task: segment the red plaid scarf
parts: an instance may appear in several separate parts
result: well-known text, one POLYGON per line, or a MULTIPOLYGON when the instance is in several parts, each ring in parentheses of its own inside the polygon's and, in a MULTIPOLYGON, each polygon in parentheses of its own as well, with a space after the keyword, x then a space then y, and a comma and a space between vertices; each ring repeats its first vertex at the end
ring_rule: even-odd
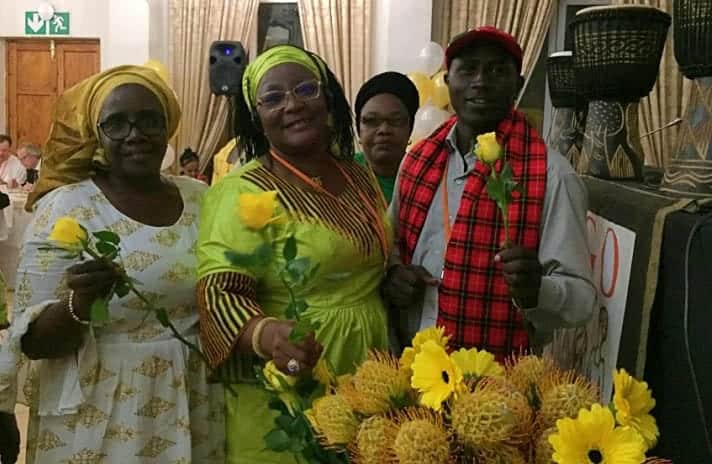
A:
MULTIPOLYGON (((475 347, 488 350, 501 359, 515 351, 528 348, 528 339, 521 314, 512 304, 500 265, 495 264, 494 258, 504 240, 501 214, 494 201, 487 195, 485 185, 491 169, 486 163, 477 162, 474 170, 469 174, 445 256, 445 268, 439 291, 438 326, 444 326, 453 347, 475 347)), ((524 194, 515 193, 509 212, 511 238, 526 248, 538 249, 540 225, 546 184, 547 155, 544 141, 519 112, 513 109, 497 127, 497 139, 503 147, 516 181, 522 185, 524 194)), ((399 247, 403 263, 410 263, 434 196, 439 186, 449 154, 446 138, 457 121, 455 116, 418 145, 405 158, 400 172, 399 197, 399 247)), ((437 207, 432 214, 442 215, 437 207)), ((500 171, 501 162, 494 167, 500 171)))

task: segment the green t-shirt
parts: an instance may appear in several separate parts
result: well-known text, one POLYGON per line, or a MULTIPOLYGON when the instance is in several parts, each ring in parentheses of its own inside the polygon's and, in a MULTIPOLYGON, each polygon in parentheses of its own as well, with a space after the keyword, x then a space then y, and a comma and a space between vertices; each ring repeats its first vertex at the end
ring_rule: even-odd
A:
MULTIPOLYGON (((390 204, 394 191, 396 177, 387 177, 376 175, 379 184, 388 204, 390 204)), ((354 161, 362 165, 367 166, 368 164, 367 160, 362 152, 357 152, 354 156, 354 161)))

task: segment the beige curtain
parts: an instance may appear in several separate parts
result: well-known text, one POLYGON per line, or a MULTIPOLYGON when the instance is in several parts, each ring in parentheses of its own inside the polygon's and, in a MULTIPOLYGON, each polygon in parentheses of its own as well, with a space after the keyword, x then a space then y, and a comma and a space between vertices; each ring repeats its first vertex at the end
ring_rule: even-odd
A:
POLYGON ((433 0, 433 25, 432 34, 433 40, 446 47, 452 37, 475 27, 484 25, 495 26, 510 33, 518 40, 524 51, 523 68, 522 72, 526 80, 530 77, 546 39, 550 23, 559 1, 551 0, 433 0))
MULTIPOLYGON (((649 136, 644 135, 662 127, 676 119, 684 117, 684 113, 690 96, 692 82, 684 77, 680 72, 677 61, 674 56, 672 25, 668 34, 668 39, 661 62, 657 82, 650 95, 642 100, 639 109, 639 124, 642 137, 641 142, 647 164, 663 168, 675 154, 679 130, 679 125, 660 130, 649 136)), ((639 4, 653 6, 672 14, 673 0, 614 0, 618 4, 639 4)))
POLYGON ((370 44, 372 0, 298 0, 298 8, 305 48, 320 55, 340 80, 350 101, 354 98, 363 82, 370 76, 370 44))
POLYGON ((169 72, 183 112, 182 121, 173 142, 178 157, 186 147, 191 147, 200 154, 201 167, 205 167, 214 154, 225 130, 228 117, 228 107, 226 98, 212 96, 209 86, 208 55, 210 44, 216 40, 236 40, 247 44, 251 36, 251 29, 256 23, 259 0, 170 0, 169 53, 169 72))

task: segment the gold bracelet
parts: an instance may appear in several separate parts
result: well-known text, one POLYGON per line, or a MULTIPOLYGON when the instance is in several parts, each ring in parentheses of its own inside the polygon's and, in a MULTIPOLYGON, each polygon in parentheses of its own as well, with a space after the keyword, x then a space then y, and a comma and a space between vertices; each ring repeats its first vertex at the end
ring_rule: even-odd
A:
POLYGON ((91 321, 84 320, 78 317, 75 312, 73 302, 74 294, 74 290, 70 290, 67 307, 69 313, 73 320, 82 325, 90 325, 91 321))
POLYGON ((264 329, 267 323, 272 321, 276 321, 277 319, 273 317, 265 317, 257 322, 253 331, 251 340, 253 352, 258 356, 263 359, 268 359, 272 358, 261 349, 260 342, 261 336, 264 329))

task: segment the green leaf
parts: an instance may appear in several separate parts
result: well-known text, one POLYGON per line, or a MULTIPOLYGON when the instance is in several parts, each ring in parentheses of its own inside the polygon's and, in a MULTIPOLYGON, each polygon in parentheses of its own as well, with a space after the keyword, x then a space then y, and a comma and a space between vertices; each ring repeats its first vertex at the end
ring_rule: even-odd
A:
POLYGON ((504 183, 499 179, 496 180, 490 177, 487 182, 486 186, 488 195, 499 205, 503 204, 505 200, 505 190, 504 183))
POLYGON ((296 238, 292 235, 286 241, 283 251, 283 256, 286 261, 291 261, 295 259, 297 255, 297 242, 296 238))
POLYGON ((117 285, 115 289, 115 294, 120 298, 122 298, 126 296, 130 291, 130 286, 128 282, 124 281, 123 281, 117 285))
POLYGON ((513 173, 511 169, 511 167, 509 163, 505 163, 503 168, 500 174, 500 178, 506 183, 514 181, 513 180, 513 173))
POLYGON ((96 245, 97 251, 103 256, 111 260, 115 259, 118 254, 118 248, 113 244, 109 242, 99 241, 96 245))
POLYGON ((285 268, 291 281, 297 285, 302 285, 305 281, 308 274, 309 269, 311 265, 311 260, 307 257, 301 257, 288 262, 285 268))
POLYGON ((170 325, 170 320, 168 316, 167 311, 163 308, 157 308, 155 311, 156 317, 159 322, 160 322, 162 326, 167 327, 170 325))
POLYGON ((101 241, 110 243, 114 245, 118 245, 120 243, 120 239, 119 235, 113 232, 106 230, 101 231, 97 231, 92 234, 101 241))
POLYGON ((101 325, 102 324, 109 320, 109 316, 108 303, 105 298, 97 298, 92 304, 90 308, 90 319, 92 323, 101 325))
POLYGON ((250 268, 258 265, 257 258, 254 254, 243 254, 232 251, 226 251, 224 254, 225 258, 229 261, 231 265, 239 267, 250 268))
POLYGON ((298 319, 301 314, 309 307, 305 300, 298 300, 290 303, 286 309, 285 313, 288 319, 298 319))
POLYGON ((261 266, 265 266, 269 264, 272 259, 273 253, 271 245, 267 243, 263 243, 255 250, 255 254, 257 264, 261 266))
POLYGON ((285 451, 290 448, 291 440, 288 434, 284 430, 276 429, 269 432, 264 438, 265 444, 268 449, 276 452, 281 452, 285 451))
POLYGON ((309 272, 309 279, 312 280, 315 278, 316 274, 320 268, 320 263, 316 263, 316 264, 312 266, 309 272))
POLYGON ((314 329, 311 323, 307 321, 302 320, 297 322, 293 327, 290 333, 289 338, 290 343, 300 343, 306 338, 308 334, 314 331, 314 329))
POLYGON ((283 414, 281 414, 275 418, 275 422, 276 424, 279 428, 288 432, 291 429, 293 425, 294 420, 295 419, 290 416, 283 414))

